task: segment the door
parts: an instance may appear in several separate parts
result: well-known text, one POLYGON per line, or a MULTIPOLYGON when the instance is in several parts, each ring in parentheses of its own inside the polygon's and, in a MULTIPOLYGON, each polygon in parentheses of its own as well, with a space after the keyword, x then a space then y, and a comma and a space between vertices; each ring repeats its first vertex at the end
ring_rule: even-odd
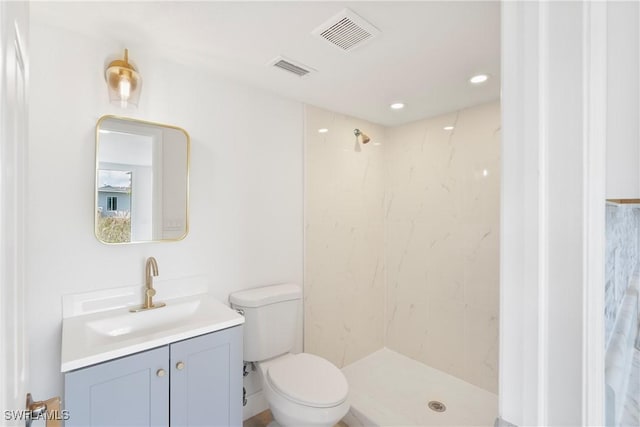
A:
MULTIPOLYGON (((28 69, 27 54, 28 16, 28 2, 0 2, 0 403, 4 411, 25 410, 26 394, 29 377, 26 365, 25 313, 24 234, 25 171, 27 136, 27 111, 26 98, 28 69)), ((0 422, 4 425, 24 425, 24 416, 16 412, 10 417, 5 411, 0 422)))
POLYGON ((167 427, 169 419, 169 374, 168 370, 169 348, 165 346, 129 356, 81 369, 65 374, 65 408, 70 418, 65 422, 65 427, 167 427))
POLYGON ((242 426, 242 327, 238 326, 228 329, 182 341, 171 345, 171 389, 170 393, 171 407, 171 427, 220 426, 242 426))

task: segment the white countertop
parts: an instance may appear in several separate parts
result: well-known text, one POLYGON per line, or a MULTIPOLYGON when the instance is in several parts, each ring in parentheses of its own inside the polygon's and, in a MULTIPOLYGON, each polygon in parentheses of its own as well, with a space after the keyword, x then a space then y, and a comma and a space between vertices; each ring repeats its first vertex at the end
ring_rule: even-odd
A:
POLYGON ((61 371, 65 372, 146 350, 189 338, 243 324, 245 318, 208 294, 200 294, 186 297, 162 300, 158 300, 166 303, 166 307, 132 314, 127 307, 71 317, 63 318, 62 333, 61 371))

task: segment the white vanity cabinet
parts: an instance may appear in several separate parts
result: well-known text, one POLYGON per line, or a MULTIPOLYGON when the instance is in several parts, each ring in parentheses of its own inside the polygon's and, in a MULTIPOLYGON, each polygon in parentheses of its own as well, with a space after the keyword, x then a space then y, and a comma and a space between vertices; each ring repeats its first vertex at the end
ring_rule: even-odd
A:
POLYGON ((131 355, 65 373, 65 392, 64 405, 71 418, 64 424, 68 427, 77 427, 190 426, 241 426, 242 419, 242 325, 180 341, 131 355))

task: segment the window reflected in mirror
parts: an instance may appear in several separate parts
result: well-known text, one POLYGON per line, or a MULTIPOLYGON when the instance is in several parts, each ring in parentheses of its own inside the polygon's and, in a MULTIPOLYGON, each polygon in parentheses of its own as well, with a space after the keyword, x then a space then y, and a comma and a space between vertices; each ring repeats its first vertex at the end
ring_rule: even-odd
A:
POLYGON ((188 202, 189 138, 187 132, 180 128, 131 119, 106 116, 99 120, 97 127, 96 150, 96 205, 95 234, 100 241, 108 244, 180 240, 186 236, 188 229, 188 202))
POLYGON ((105 242, 116 243, 131 242, 131 193, 132 171, 110 170, 98 169, 98 178, 97 232, 98 238, 105 242))

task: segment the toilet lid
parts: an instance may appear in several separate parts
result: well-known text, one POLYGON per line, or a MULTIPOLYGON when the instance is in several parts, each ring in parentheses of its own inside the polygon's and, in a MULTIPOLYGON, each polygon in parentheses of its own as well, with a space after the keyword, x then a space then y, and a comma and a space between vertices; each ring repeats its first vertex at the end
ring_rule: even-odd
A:
POLYGON ((331 407, 339 405, 347 399, 348 385, 344 376, 338 368, 323 358, 308 353, 300 353, 287 358, 281 362, 276 363, 268 368, 267 375, 268 380, 275 390, 285 397, 297 403, 314 407, 331 407))

